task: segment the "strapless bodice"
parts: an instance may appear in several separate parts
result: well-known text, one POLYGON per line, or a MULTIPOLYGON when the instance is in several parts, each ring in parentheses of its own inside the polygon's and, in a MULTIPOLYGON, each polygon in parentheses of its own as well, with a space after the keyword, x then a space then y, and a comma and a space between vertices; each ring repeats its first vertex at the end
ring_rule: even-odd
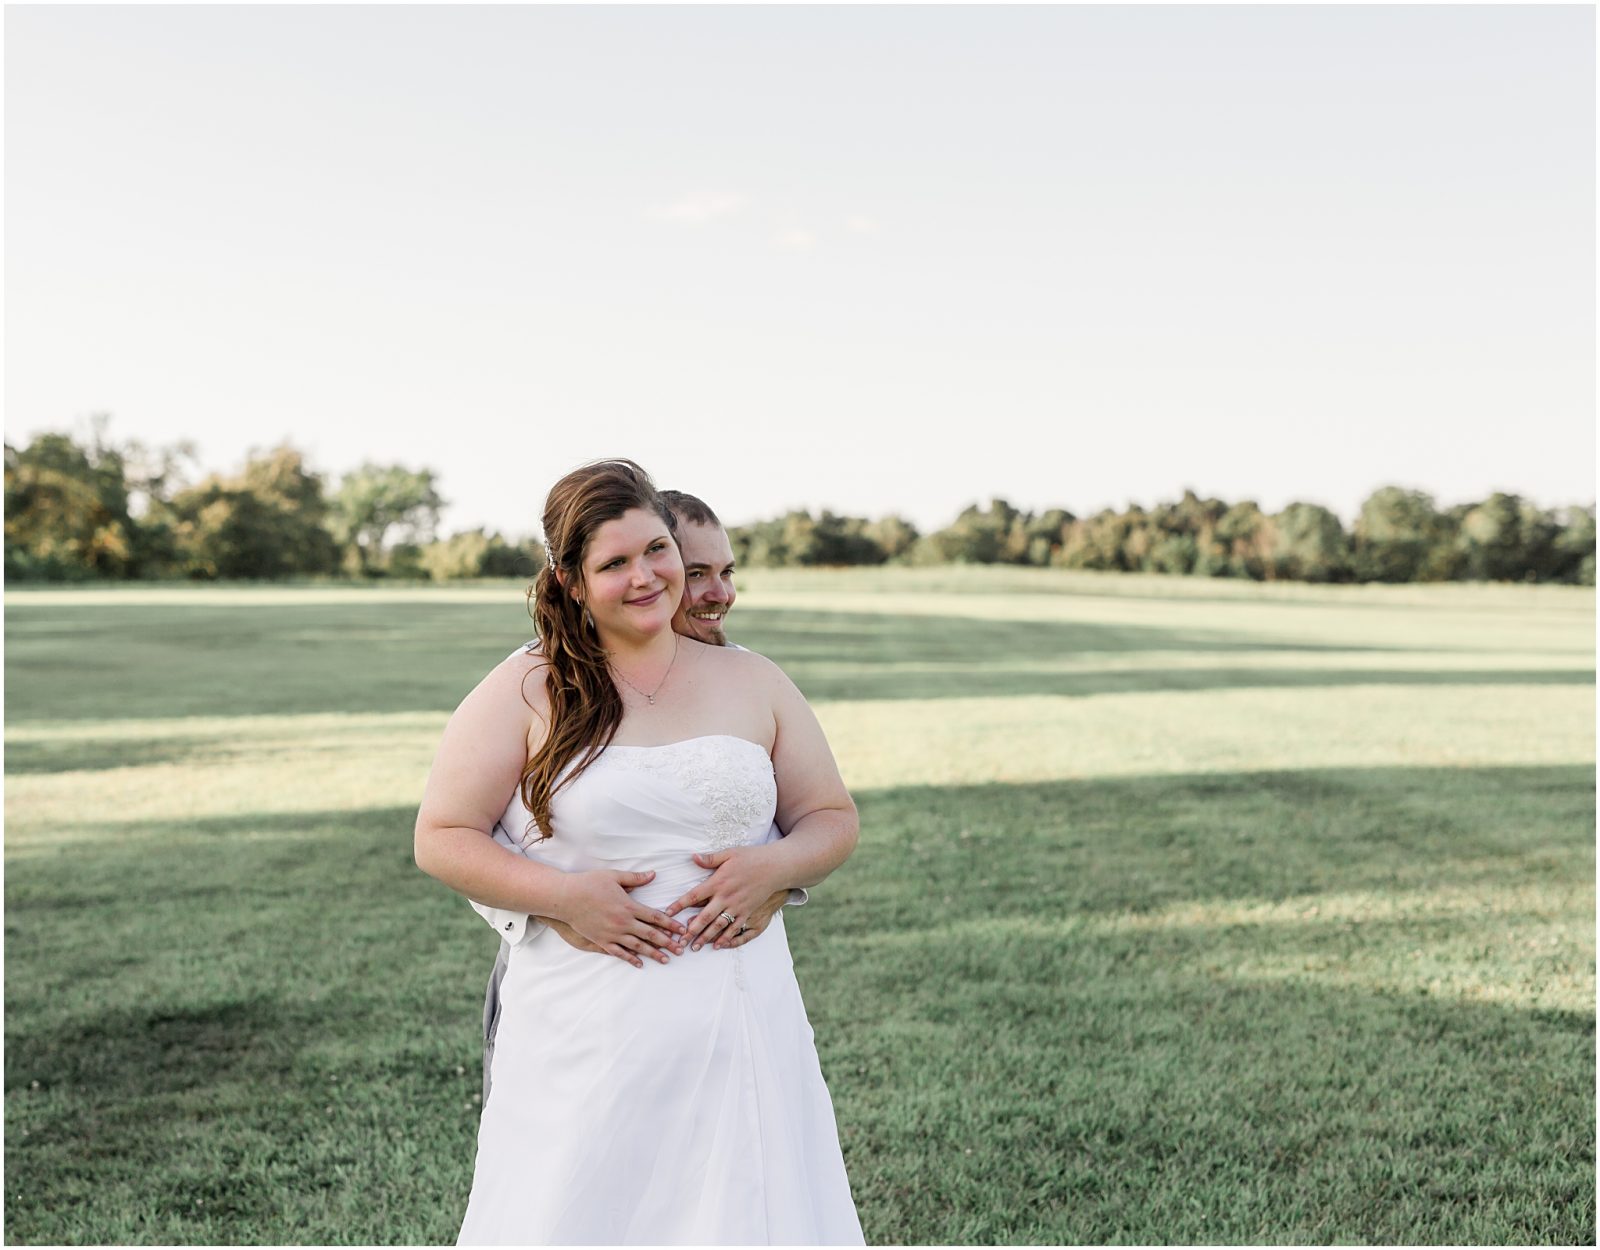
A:
MULTIPOLYGON (((764 746, 733 735, 706 735, 656 746, 610 745, 580 776, 556 792, 551 805, 553 837, 525 844, 526 855, 568 872, 607 869, 656 872, 653 881, 631 892, 638 901, 658 908, 672 901, 710 874, 692 861, 693 854, 764 842, 774 817, 777 795, 771 761, 764 746)), ((519 792, 513 796, 501 823, 514 836, 538 837, 519 792)))

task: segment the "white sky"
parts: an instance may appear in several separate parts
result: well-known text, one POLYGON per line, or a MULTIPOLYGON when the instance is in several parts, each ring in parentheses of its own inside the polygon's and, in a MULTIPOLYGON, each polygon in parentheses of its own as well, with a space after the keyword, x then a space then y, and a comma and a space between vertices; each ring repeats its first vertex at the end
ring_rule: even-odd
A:
POLYGON ((113 437, 198 441, 205 468, 234 469, 248 448, 289 439, 331 476, 365 459, 435 467, 452 502, 445 524, 532 532, 552 480, 581 460, 622 453, 739 523, 802 506, 944 524, 965 504, 999 494, 1022 507, 1092 509, 1174 498, 1186 487, 1271 508, 1310 498, 1351 517, 1366 492, 1388 481, 1428 489, 1448 504, 1506 488, 1550 506, 1595 498, 1594 10, 1590 7, 10 7, 5 11, 6 433, 13 442, 109 410, 113 437))

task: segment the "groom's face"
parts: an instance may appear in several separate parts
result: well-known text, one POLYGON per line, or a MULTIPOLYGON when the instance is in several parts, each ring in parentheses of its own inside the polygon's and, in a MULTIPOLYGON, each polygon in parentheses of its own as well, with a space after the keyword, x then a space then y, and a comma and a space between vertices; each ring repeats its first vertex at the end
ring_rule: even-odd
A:
POLYGON ((673 621, 674 630, 684 636, 712 645, 727 645, 723 622, 736 597, 733 552, 726 532, 718 525, 679 522, 677 536, 685 571, 683 598, 673 621))

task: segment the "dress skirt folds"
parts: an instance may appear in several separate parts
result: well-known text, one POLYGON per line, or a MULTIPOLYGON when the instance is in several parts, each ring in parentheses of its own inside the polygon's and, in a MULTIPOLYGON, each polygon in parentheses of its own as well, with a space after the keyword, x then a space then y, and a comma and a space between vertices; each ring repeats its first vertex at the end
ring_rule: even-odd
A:
MULTIPOLYGON (((491 1093, 482 1113, 472 1190, 459 1244, 861 1244, 863 1240, 840 1152, 833 1111, 794 973, 780 911, 763 934, 734 951, 706 947, 637 969, 616 958, 578 951, 544 927, 513 948, 501 993, 502 1011, 492 1067, 491 1093)), ((770 762, 762 746, 720 734, 656 747, 612 747, 554 799, 555 837, 533 846, 530 855, 568 871, 607 868, 657 872, 650 884, 632 891, 637 900, 661 908, 710 874, 693 863, 692 854, 759 842, 770 826, 776 796, 770 762)), ((508 829, 525 829, 530 821, 518 795, 503 822, 508 829)))

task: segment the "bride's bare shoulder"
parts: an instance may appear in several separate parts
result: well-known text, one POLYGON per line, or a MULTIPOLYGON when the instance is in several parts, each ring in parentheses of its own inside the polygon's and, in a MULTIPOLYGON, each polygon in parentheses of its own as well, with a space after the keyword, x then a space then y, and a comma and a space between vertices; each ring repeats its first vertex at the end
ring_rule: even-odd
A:
POLYGON ((543 718, 548 709, 548 694, 543 677, 549 666, 536 641, 530 642, 508 656, 487 674, 469 698, 480 697, 486 702, 504 706, 517 705, 543 718))
POLYGON ((741 647, 731 645, 718 647, 701 645, 712 663, 716 664, 729 678, 743 682, 779 687, 792 686, 790 680, 778 664, 760 653, 741 647))
POLYGON ((712 645, 685 638, 684 645, 692 645, 698 654, 708 663, 732 671, 747 669, 770 662, 755 652, 734 644, 720 645, 712 645))

